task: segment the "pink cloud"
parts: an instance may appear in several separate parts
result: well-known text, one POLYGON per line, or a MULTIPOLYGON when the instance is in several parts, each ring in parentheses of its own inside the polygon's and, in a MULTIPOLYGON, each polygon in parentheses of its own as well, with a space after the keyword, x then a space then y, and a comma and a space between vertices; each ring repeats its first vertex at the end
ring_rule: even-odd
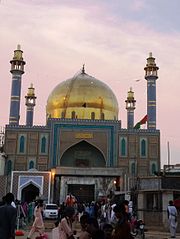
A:
POLYGON ((140 11, 144 9, 145 9, 146 5, 146 2, 143 0, 133 0, 131 5, 130 6, 132 7, 130 7, 132 11, 140 11))
MULTIPOLYGON (((172 34, 160 33, 155 31, 144 23, 124 21, 120 18, 117 23, 112 15, 108 16, 107 10, 103 7, 100 14, 100 6, 97 6, 95 11, 91 13, 86 8, 55 4, 51 6, 47 4, 35 6, 28 1, 28 4, 17 0, 18 1, 4 2, 0 7, 1 52, 0 59, 1 67, 0 98, 4 105, 4 109, 1 115, 0 121, 0 125, 4 125, 8 122, 10 101, 11 81, 10 66, 9 62, 13 56, 13 51, 20 42, 24 53, 24 58, 27 63, 25 67, 22 84, 21 115, 21 123, 25 124, 25 114, 24 97, 31 82, 35 85, 37 100, 37 105, 35 109, 35 124, 45 124, 45 107, 48 96, 54 87, 60 82, 71 77, 81 68, 83 63, 85 63, 87 73, 103 81, 109 85, 117 96, 120 108, 119 118, 122 120, 122 124, 125 129, 126 125, 126 119, 125 100, 130 86, 132 86, 134 91, 137 102, 135 113, 135 121, 138 121, 144 114, 146 110, 146 82, 143 78, 144 76, 144 68, 148 54, 152 51, 157 63, 160 68, 157 83, 157 127, 161 129, 162 133, 162 162, 165 162, 166 154, 166 141, 171 137, 173 144, 175 154, 172 159, 175 163, 179 160, 177 151, 180 150, 179 143, 179 137, 176 126, 179 124, 180 117, 179 106, 180 71, 177 63, 180 62, 180 35, 177 31, 172 34), (134 79, 142 79, 138 84, 134 79)), ((139 5, 139 9, 145 6, 139 5)), ((133 2, 137 4, 137 9, 139 3, 133 2)))

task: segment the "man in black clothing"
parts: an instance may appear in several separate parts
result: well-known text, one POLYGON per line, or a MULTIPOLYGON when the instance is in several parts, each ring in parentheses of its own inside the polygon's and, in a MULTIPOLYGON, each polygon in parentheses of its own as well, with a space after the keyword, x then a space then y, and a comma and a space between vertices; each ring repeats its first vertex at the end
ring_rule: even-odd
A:
POLYGON ((5 197, 5 203, 4 205, 0 207, 0 239, 15 239, 15 232, 16 222, 17 212, 16 208, 14 208, 11 204, 13 200, 14 202, 14 195, 11 193, 7 193, 5 197))

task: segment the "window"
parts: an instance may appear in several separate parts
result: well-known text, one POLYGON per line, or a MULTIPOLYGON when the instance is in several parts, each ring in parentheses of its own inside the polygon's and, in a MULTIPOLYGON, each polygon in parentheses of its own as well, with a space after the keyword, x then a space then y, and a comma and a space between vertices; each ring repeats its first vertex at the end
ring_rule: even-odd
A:
POLYGON ((125 157, 127 156, 127 138, 123 137, 121 137, 120 140, 120 156, 125 157))
POLYGON ((34 162, 32 161, 30 161, 29 165, 29 169, 35 168, 34 167, 34 162))
POLYGON ((41 143, 41 153, 46 153, 46 140, 45 135, 43 138, 42 136, 41 143))
POLYGON ((46 209, 49 210, 58 210, 58 206, 54 204, 47 204, 45 207, 45 211, 46 209))
POLYGON ((19 151, 20 153, 24 153, 25 145, 25 137, 23 136, 20 137, 19 151))
POLYGON ((124 138, 121 140, 121 155, 124 156, 126 155, 126 142, 124 138))
POLYGON ((91 112, 91 119, 94 120, 95 120, 95 112, 91 112))
POLYGON ((145 140, 142 140, 141 143, 141 154, 142 156, 146 156, 146 144, 145 140))
POLYGON ((48 134, 46 133, 42 133, 44 134, 40 134, 39 143, 39 154, 44 154, 44 155, 48 153, 48 134))
POLYGON ((72 111, 71 116, 72 119, 75 119, 75 111, 72 111))
POLYGON ((65 118, 65 113, 66 112, 62 111, 61 116, 61 118, 65 118))
POLYGON ((140 144, 140 156, 142 157, 146 157, 147 155, 147 140, 145 139, 141 139, 140 144))
POLYGON ((7 165, 7 175, 11 174, 12 168, 12 161, 10 160, 8 160, 7 165))
POLYGON ((101 120, 104 120, 105 118, 104 113, 101 113, 101 120))
POLYGON ((131 174, 134 176, 136 173, 136 169, 135 165, 136 167, 135 162, 134 162, 132 163, 131 164, 131 174))
POLYGON ((154 162, 151 166, 151 174, 154 175, 154 174, 157 170, 156 169, 156 164, 154 162))

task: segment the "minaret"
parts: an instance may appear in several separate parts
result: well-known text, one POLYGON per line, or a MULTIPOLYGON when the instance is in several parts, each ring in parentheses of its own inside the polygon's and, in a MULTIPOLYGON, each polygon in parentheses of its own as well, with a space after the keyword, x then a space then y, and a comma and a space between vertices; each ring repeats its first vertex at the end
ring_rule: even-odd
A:
POLYGON ((26 125, 29 126, 33 126, 33 121, 34 107, 36 103, 35 88, 34 90, 33 85, 32 83, 28 89, 28 92, 26 96, 25 96, 27 109, 26 114, 26 125))
POLYGON ((127 114, 127 127, 128 129, 132 129, 134 126, 134 116, 135 104, 136 100, 134 98, 134 91, 133 93, 132 88, 130 88, 130 90, 128 92, 127 100, 125 100, 126 104, 127 114))
POLYGON ((147 128, 150 129, 156 129, 156 81, 158 78, 158 71, 159 67, 156 66, 155 59, 156 58, 152 57, 152 53, 149 53, 149 57, 147 59, 147 63, 145 69, 144 67, 145 73, 145 78, 147 81, 147 128))
POLYGON ((9 124, 12 125, 19 125, 20 114, 20 107, 21 89, 21 81, 22 75, 24 72, 24 68, 25 62, 23 59, 22 55, 23 51, 21 50, 20 49, 20 45, 18 45, 17 48, 18 49, 14 51, 14 56, 12 60, 10 61, 11 65, 11 69, 10 71, 12 74, 12 79, 11 98, 10 109, 9 124))

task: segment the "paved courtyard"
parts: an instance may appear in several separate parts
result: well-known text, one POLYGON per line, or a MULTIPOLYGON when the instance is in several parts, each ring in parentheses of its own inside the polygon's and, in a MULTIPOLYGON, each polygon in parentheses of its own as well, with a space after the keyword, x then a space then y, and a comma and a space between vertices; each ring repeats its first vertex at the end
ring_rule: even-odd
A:
MULTIPOLYGON (((169 232, 153 230, 154 229, 147 229, 147 231, 145 233, 145 239, 171 239, 170 234, 169 232)), ((45 220, 45 231, 48 235, 48 239, 52 239, 51 233, 52 229, 54 226, 54 220, 45 220)), ((30 225, 23 229, 25 230, 21 230, 24 234, 24 236, 16 236, 16 239, 27 239, 27 236, 30 229, 30 225)), ((75 226, 77 233, 76 239, 78 237, 80 230, 80 225, 78 222, 75 226)), ((177 233, 176 238, 176 239, 180 239, 180 233, 177 233)), ((36 236, 38 236, 38 234, 35 234, 32 239, 35 239, 36 236)), ((139 239, 137 235, 136 239, 139 239)))
MULTIPOLYGON (((151 231, 147 230, 149 231, 145 232, 145 238, 148 239, 170 239, 171 237, 170 238, 170 234, 169 232, 165 232, 151 231)), ((27 229, 26 231, 22 230, 24 232, 24 236, 16 236, 16 239, 26 239, 28 234, 28 233, 27 229)), ((51 230, 52 229, 48 228, 47 227, 46 232, 48 235, 48 239, 52 239, 51 234, 51 230)), ((176 239, 180 239, 180 233, 177 233, 176 238, 176 239)), ((35 239, 35 237, 39 234, 37 234, 31 239, 35 239)), ((78 231, 77 233, 77 239, 78 237, 78 231)), ((139 239, 137 236, 136 239, 139 239)), ((80 229, 76 230, 79 231, 79 230, 80 229)))

